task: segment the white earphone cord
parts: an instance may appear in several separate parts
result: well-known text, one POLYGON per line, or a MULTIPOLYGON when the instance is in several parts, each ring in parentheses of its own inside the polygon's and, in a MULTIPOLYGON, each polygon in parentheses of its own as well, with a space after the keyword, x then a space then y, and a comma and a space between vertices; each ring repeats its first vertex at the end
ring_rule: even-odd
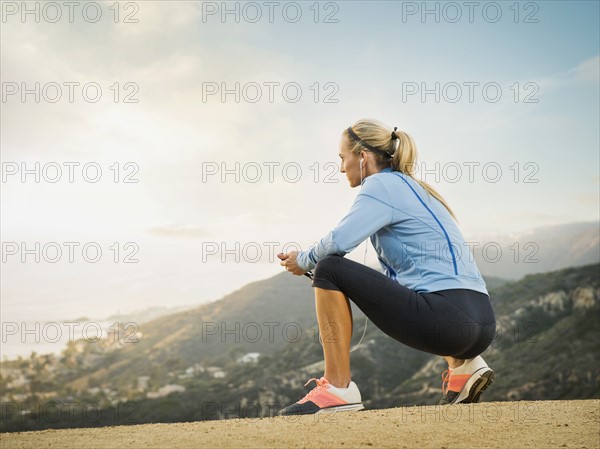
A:
MULTIPOLYGON (((368 317, 365 316, 365 324, 362 336, 356 346, 348 352, 352 352, 356 350, 360 345, 366 333, 367 325, 368 321, 368 317)), ((363 163, 363 159, 361 158, 360 162, 360 166, 361 184, 361 186, 363 182, 362 169, 363 163)), ((368 244, 365 244, 365 248, 364 259, 363 264, 366 265, 366 258, 368 246, 368 244)), ((323 344, 319 332, 319 341, 322 347, 323 344)))

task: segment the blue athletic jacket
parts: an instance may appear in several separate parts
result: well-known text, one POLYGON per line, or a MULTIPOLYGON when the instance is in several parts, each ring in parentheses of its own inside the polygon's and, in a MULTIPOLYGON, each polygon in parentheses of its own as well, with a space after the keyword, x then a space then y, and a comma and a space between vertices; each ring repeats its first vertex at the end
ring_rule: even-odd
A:
POLYGON ((365 178, 358 194, 350 210, 334 229, 309 249, 296 254, 298 266, 305 271, 312 270, 320 259, 330 254, 345 255, 369 237, 378 255, 378 259, 386 276, 417 292, 431 292, 448 289, 469 289, 488 294, 486 285, 476 265, 471 250, 465 241, 456 223, 446 208, 411 177, 389 167, 365 178))

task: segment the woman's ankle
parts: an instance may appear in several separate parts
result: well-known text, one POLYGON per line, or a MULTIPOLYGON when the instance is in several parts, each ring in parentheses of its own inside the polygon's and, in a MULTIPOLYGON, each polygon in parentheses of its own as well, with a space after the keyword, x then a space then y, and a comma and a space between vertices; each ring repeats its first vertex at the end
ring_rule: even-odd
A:
POLYGON ((332 376, 331 377, 323 376, 327 379, 330 384, 337 388, 346 388, 348 387, 351 380, 350 377, 344 378, 332 376))
POLYGON ((450 369, 454 369, 458 368, 464 364, 465 363, 465 359, 458 359, 451 357, 447 356, 449 357, 444 357, 450 369))
POLYGON ((464 361, 459 364, 453 364, 452 367, 449 363, 449 368, 452 369, 456 369, 464 365, 464 361))

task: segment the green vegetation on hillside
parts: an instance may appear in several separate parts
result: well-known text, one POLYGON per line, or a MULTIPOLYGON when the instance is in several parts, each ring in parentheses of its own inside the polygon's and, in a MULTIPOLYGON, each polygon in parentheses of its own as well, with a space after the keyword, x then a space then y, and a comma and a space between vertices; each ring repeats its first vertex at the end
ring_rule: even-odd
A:
MULTIPOLYGON (((274 278, 251 284, 219 301, 192 310, 163 317, 140 326, 139 341, 130 345, 115 337, 96 343, 82 341, 72 342, 61 357, 38 355, 1 364, 2 412, 0 431, 9 431, 154 422, 169 422, 238 417, 270 416, 289 403, 299 400, 314 385, 304 386, 306 380, 323 375, 322 352, 316 332, 313 295, 309 282, 282 273, 274 278)), ((502 284, 489 291, 497 320, 496 337, 483 356, 496 373, 496 382, 485 392, 484 401, 599 398, 600 311, 599 264, 525 276, 521 281, 502 284)), ((370 322, 360 348, 351 353, 353 380, 359 385, 365 406, 371 408, 437 404, 440 396, 441 374, 446 367, 442 358, 407 347, 386 336, 370 322)), ((352 343, 356 345, 362 334, 365 316, 354 306, 354 334, 352 343)))

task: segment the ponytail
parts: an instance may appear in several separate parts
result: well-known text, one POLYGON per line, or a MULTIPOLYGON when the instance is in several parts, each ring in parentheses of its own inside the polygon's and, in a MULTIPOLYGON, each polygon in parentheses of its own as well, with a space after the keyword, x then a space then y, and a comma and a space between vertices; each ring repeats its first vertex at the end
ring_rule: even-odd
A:
MULTIPOLYGON (((372 119, 362 119, 353 124, 351 128, 361 141, 366 143, 372 147, 382 150, 384 153, 374 152, 374 157, 380 167, 390 166, 394 171, 398 171, 409 176, 422 186, 427 193, 439 201, 448 211, 453 218, 458 222, 457 218, 452 210, 443 198, 435 189, 425 182, 414 177, 416 167, 417 151, 414 141, 410 135, 403 131, 393 131, 380 121, 372 119)), ((350 139, 353 144, 349 151, 358 154, 363 148, 360 142, 350 139)), ((344 130, 344 134, 348 134, 348 130, 344 130)))
POLYGON ((411 136, 407 133, 403 131, 395 131, 396 139, 398 141, 398 145, 393 154, 391 161, 391 166, 395 171, 399 171, 411 177, 425 189, 427 193, 437 199, 448 211, 454 219, 458 222, 457 218, 452 210, 440 194, 431 186, 424 181, 414 177, 417 158, 417 151, 415 143, 411 136))

